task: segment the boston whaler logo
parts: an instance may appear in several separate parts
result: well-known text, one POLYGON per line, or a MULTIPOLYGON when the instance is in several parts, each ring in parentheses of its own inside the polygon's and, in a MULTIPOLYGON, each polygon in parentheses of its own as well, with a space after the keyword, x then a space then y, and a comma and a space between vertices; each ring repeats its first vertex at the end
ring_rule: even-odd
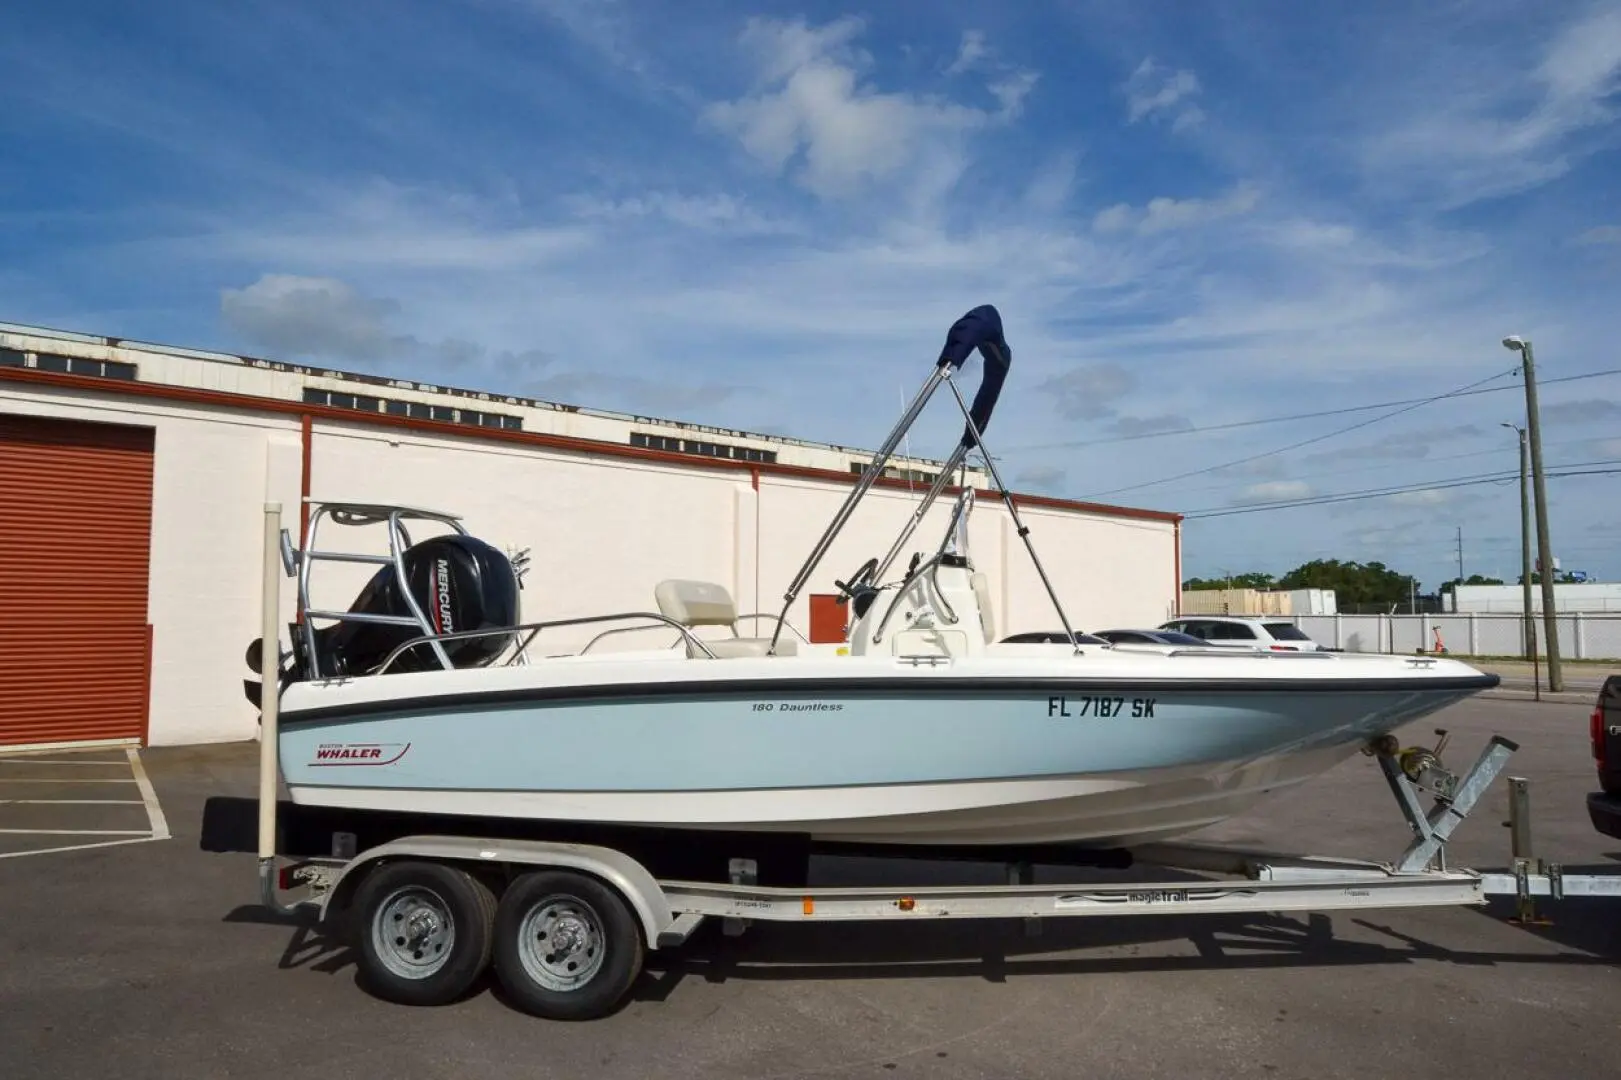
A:
POLYGON ((400 760, 410 748, 411 744, 367 743, 322 743, 316 747, 312 759, 307 763, 311 766, 373 766, 390 765, 400 760))
POLYGON ((448 559, 442 557, 436 562, 433 582, 437 629, 439 633, 447 634, 455 632, 454 621, 451 610, 450 568, 448 559))

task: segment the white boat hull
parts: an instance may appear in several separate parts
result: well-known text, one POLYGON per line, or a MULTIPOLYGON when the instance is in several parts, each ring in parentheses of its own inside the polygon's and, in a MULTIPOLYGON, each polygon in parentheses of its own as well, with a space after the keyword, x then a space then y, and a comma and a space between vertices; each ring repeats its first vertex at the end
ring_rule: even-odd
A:
POLYGON ((1126 846, 1173 838, 1241 814, 1275 792, 1303 783, 1354 755, 1372 739, 1470 695, 1491 679, 1455 662, 1422 668, 1401 658, 1232 659, 1101 653, 1062 661, 996 658, 932 669, 874 660, 598 661, 482 673, 428 673, 290 687, 281 736, 281 765, 293 800, 301 805, 426 814, 807 835, 819 841, 933 845, 1049 843, 1126 846))

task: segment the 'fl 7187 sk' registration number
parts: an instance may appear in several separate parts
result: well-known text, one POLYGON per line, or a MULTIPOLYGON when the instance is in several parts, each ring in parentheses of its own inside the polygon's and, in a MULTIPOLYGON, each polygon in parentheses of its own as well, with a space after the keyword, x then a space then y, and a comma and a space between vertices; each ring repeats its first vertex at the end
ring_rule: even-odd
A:
POLYGON ((1113 717, 1127 715, 1136 718, 1153 718, 1156 699, 1139 697, 1082 697, 1050 696, 1048 700, 1047 715, 1053 717, 1113 717))

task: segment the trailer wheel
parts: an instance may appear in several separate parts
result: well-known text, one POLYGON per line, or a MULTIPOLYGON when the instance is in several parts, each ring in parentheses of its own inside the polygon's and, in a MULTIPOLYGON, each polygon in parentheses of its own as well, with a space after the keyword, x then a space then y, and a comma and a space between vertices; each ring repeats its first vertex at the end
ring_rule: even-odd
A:
POLYGON ((462 996, 489 964, 496 900, 487 886, 460 868, 429 862, 407 861, 385 864, 368 874, 358 889, 354 904, 360 927, 361 974, 369 989, 380 998, 399 1004, 427 1006, 446 1004, 462 996))
POLYGON ((644 948, 640 925, 621 893, 594 877, 570 871, 538 871, 524 875, 507 888, 501 900, 495 922, 494 968, 500 981, 520 1009, 535 1016, 560 1020, 582 1020, 603 1017, 616 1007, 641 972, 644 948))

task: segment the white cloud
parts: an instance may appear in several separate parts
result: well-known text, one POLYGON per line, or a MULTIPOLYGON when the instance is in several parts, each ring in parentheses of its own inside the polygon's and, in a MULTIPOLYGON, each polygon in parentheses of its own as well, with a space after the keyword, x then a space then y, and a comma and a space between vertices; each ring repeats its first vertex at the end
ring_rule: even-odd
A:
POLYGON ((1396 505, 1412 507, 1422 507, 1446 505, 1456 501, 1457 495, 1453 489, 1436 489, 1430 488, 1397 493, 1389 496, 1387 501, 1396 505))
POLYGON ((973 68, 983 59, 989 55, 984 32, 976 29, 970 29, 964 31, 957 56, 953 62, 946 70, 946 74, 951 75, 961 74, 973 68))
POLYGON ((481 198, 465 192, 443 194, 379 182, 358 190, 321 188, 310 191, 295 209, 275 214, 212 216, 203 224, 211 226, 203 236, 176 244, 215 259, 237 259, 280 268, 313 267, 352 274, 367 268, 386 267, 393 272, 516 271, 561 263, 595 245, 595 233, 575 221, 541 224, 500 200, 481 198))
POLYGON ((1202 88, 1196 75, 1190 70, 1170 71, 1157 64, 1151 57, 1143 60, 1121 87, 1127 98, 1127 120, 1134 124, 1146 118, 1170 117, 1173 132, 1199 124, 1204 118, 1203 111, 1189 99, 1200 93, 1202 88))
POLYGON ((1058 489, 1064 482, 1067 476, 1066 470, 1052 465, 1037 464, 1023 468, 1012 479, 1012 485, 1052 492, 1058 489))
POLYGON ((370 298, 341 280, 268 273, 247 287, 223 289, 220 303, 223 319, 233 330, 275 354, 303 357, 327 356, 368 361, 381 359, 411 342, 409 338, 389 333, 384 321, 399 310, 397 303, 370 298))
POLYGON ((686 228, 744 235, 789 235, 803 231, 797 223, 762 213, 754 209, 746 198, 732 194, 686 195, 662 191, 651 191, 617 199, 580 195, 568 200, 581 218, 611 221, 635 221, 655 217, 686 228))
POLYGON ((1025 189, 1025 203, 1034 211, 1044 214, 1057 214, 1067 202, 1074 187, 1077 174, 1078 152, 1071 150, 1061 152, 1038 169, 1025 189))
POLYGON ((1114 403, 1131 391, 1135 385, 1135 377, 1115 363, 1099 363, 1076 368, 1063 374, 1052 376, 1034 388, 1050 394, 1055 398, 1055 406, 1062 415, 1078 419, 1095 419, 1114 415, 1114 403))
POLYGON ((1363 167, 1377 186, 1409 189, 1416 184, 1432 189, 1444 207, 1510 194, 1544 184, 1567 173, 1579 158, 1603 146, 1603 140, 1577 141, 1577 137, 1612 123, 1621 112, 1612 98, 1621 88, 1621 10, 1607 4, 1563 26, 1538 49, 1535 43, 1514 39, 1495 56, 1465 55, 1448 65, 1444 55, 1429 77, 1447 90, 1369 135, 1363 146, 1363 167))
POLYGON ((1621 403, 1604 399, 1585 399, 1540 405, 1539 412, 1543 423, 1577 425, 1610 421, 1621 418, 1621 403))
POLYGON ((553 357, 538 348, 490 356, 482 345, 455 337, 432 342, 391 329, 389 323, 403 310, 397 301, 367 295, 347 282, 331 278, 266 273, 250 285, 220 291, 220 314, 226 326, 247 342, 275 357, 377 366, 395 371, 424 362, 458 368, 480 361, 494 360, 507 378, 519 371, 547 366, 553 357))
POLYGON ((1581 245, 1621 245, 1621 225, 1603 225, 1593 227, 1582 232, 1574 239, 1574 243, 1581 245))
POLYGON ((1138 210, 1125 203, 1115 204, 1098 213, 1092 222, 1095 230, 1106 233, 1132 231, 1145 235, 1194 226, 1249 213, 1259 204, 1259 192, 1253 185, 1241 184, 1227 195, 1214 199, 1157 197, 1150 200, 1143 209, 1138 210))
POLYGON ((1001 107, 994 111, 904 91, 882 91, 863 81, 863 71, 873 65, 870 57, 850 44, 866 28, 862 19, 846 17, 816 29, 801 21, 750 18, 741 40, 756 64, 758 79, 750 94, 739 99, 712 103, 702 113, 707 124, 736 138, 747 153, 774 172, 782 172, 803 155, 796 176, 801 184, 823 198, 847 196, 877 181, 891 180, 911 169, 922 169, 924 182, 951 182, 961 169, 961 138, 968 132, 1014 119, 1037 77, 1022 71, 998 78, 988 88, 1001 107))
POLYGON ((1229 500, 1232 505, 1260 504, 1311 497, 1314 492, 1309 483, 1299 480, 1279 480, 1254 484, 1244 489, 1229 500))

